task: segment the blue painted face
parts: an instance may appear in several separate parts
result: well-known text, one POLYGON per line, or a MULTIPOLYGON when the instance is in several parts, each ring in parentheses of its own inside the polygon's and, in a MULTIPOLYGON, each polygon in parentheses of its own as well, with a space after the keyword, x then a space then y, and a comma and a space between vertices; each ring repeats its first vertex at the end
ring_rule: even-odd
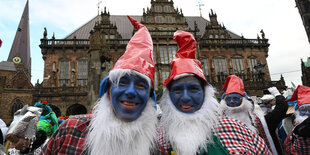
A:
POLYGON ((150 96, 150 87, 145 79, 144 79, 140 77, 131 75, 129 75, 122 77, 119 81, 119 85, 113 84, 111 90, 111 97, 113 109, 117 117, 124 121, 133 121, 139 117, 146 106, 149 98, 150 96))
POLYGON ((186 113, 193 113, 200 109, 203 104, 204 98, 204 92, 203 87, 199 80, 195 77, 187 77, 174 81, 172 81, 169 94, 172 102, 179 111, 186 113))
POLYGON ((238 93, 232 93, 227 95, 226 95, 225 99, 226 103, 229 107, 237 107, 241 105, 243 96, 238 93))
POLYGON ((310 116, 310 103, 307 103, 302 105, 298 108, 299 112, 299 115, 302 116, 310 116))

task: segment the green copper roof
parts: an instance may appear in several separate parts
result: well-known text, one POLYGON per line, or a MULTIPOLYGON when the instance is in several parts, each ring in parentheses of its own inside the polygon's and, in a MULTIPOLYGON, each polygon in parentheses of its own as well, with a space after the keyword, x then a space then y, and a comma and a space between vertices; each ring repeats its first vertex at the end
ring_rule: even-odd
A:
POLYGON ((305 67, 310 67, 310 58, 309 56, 306 62, 304 62, 305 67))

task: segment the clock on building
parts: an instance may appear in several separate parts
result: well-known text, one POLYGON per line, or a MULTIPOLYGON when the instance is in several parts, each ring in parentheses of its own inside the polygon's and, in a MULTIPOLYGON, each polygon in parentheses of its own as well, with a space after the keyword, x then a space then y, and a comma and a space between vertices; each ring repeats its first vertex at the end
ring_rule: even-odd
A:
POLYGON ((13 60, 14 63, 20 63, 21 62, 21 58, 19 57, 14 57, 13 60))

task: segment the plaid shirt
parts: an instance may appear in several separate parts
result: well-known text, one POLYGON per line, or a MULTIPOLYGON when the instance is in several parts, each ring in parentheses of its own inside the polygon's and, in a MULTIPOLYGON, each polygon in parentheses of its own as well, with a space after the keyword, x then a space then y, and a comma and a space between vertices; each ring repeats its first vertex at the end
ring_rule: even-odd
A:
POLYGON ((91 118, 91 115, 78 115, 80 116, 75 116, 70 118, 63 123, 61 125, 52 136, 48 142, 43 148, 41 153, 39 154, 44 155, 42 154, 47 155, 53 154, 64 155, 64 154, 68 155, 72 155, 87 154, 84 144, 85 140, 86 140, 87 130, 86 130, 91 118))
POLYGON ((250 115, 255 118, 254 121, 255 122, 254 125, 256 128, 260 137, 264 140, 265 144, 267 145, 270 150, 271 150, 271 147, 269 141, 265 132, 265 130, 260 119, 255 113, 251 112, 250 115))
MULTIPOLYGON (((223 146, 227 149, 230 154, 243 154, 252 155, 256 154, 263 155, 270 155, 272 154, 269 150, 267 146, 264 142, 264 140, 255 133, 246 127, 245 127, 243 123, 237 120, 223 116, 219 121, 215 130, 214 135, 217 136, 223 146)), ((170 143, 167 139, 166 133, 165 129, 161 126, 158 137, 159 149, 162 155, 163 154, 172 154, 170 153, 174 151, 173 150, 170 143)))
MULTIPOLYGON (((297 135, 292 132, 287 136, 287 137, 284 143, 285 150, 285 154, 290 155, 310 155, 310 137, 302 137, 297 135)), ((294 130, 295 129, 291 130, 294 131, 294 130)))

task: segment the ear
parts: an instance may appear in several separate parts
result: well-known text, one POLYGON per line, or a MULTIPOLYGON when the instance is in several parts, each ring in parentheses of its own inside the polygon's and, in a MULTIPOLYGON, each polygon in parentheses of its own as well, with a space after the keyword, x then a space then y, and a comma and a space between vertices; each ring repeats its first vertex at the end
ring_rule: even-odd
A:
POLYGON ((109 87, 109 76, 106 76, 102 81, 100 85, 99 92, 99 98, 101 98, 105 92, 106 92, 109 87))

